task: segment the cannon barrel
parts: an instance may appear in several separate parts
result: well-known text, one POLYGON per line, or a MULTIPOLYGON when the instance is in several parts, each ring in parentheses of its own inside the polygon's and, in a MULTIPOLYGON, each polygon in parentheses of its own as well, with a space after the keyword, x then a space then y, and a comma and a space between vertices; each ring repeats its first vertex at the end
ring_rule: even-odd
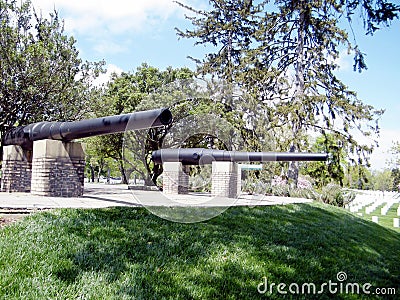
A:
POLYGON ((169 125, 172 121, 172 114, 167 108, 143 111, 126 114, 90 119, 72 122, 49 122, 45 121, 32 124, 25 126, 16 127, 7 132, 3 139, 3 145, 19 145, 28 150, 32 149, 34 141, 45 139, 50 139, 59 140, 67 142, 75 139, 114 133, 123 132, 126 130, 133 130, 157 127, 165 125, 169 125))
POLYGON ((260 162, 283 161, 327 161, 328 155, 324 153, 307 153, 285 152, 247 152, 233 151, 217 150, 198 148, 181 148, 177 149, 164 149, 153 151, 152 156, 153 163, 160 164, 167 162, 181 162, 185 165, 189 165, 210 164, 214 161, 247 162, 260 162))

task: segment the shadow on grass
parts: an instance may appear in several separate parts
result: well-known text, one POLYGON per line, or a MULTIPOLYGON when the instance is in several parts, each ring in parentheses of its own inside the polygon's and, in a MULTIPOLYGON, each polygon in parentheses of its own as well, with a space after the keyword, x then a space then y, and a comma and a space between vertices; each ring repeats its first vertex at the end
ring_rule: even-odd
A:
MULTIPOLYGON (((78 289, 85 277, 96 282, 100 273, 105 282, 91 289, 91 293, 101 298, 109 293, 117 298, 160 299, 231 299, 282 298, 275 288, 273 294, 261 295, 256 291, 265 276, 269 283, 300 284, 313 282, 319 291, 320 285, 329 281, 338 282, 336 275, 340 272, 346 272, 348 282, 364 284, 369 283, 374 287, 400 287, 399 259, 400 255, 400 234, 363 220, 341 210, 316 204, 295 205, 251 208, 243 207, 231 208, 223 214, 207 222, 192 224, 173 223, 151 215, 144 208, 120 208, 89 210, 62 210, 58 216, 47 213, 36 216, 58 228, 65 240, 57 240, 65 245, 54 264, 53 273, 62 284, 63 289, 78 289)), ((357 298, 357 295, 331 294, 326 290, 319 298, 357 298)))

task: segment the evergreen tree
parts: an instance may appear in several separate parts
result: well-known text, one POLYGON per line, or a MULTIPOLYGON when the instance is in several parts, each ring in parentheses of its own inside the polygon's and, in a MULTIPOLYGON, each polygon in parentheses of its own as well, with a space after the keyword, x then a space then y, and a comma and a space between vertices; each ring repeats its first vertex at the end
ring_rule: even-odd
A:
POLYGON ((102 70, 103 62, 96 63, 84 62, 78 57, 79 53, 75 46, 75 41, 73 37, 68 37, 64 32, 63 22, 59 18, 56 11, 52 13, 48 19, 37 14, 32 7, 30 1, 0 0, 0 135, 2 136, 12 127, 40 121, 63 121, 81 119, 89 108, 91 83, 99 74, 102 70))
POLYGON ((311 150, 314 152, 324 152, 329 154, 328 162, 307 162, 302 170, 302 174, 307 174, 314 178, 317 186, 320 187, 324 186, 333 181, 334 182, 340 184, 340 186, 343 186, 345 177, 344 170, 345 170, 347 154, 340 146, 340 144, 334 135, 330 134, 326 134, 328 135, 318 137, 313 145, 312 144, 311 150))
MULTIPOLYGON (((159 89, 178 79, 182 79, 189 78, 193 76, 192 72, 186 68, 181 68, 175 69, 168 67, 165 71, 161 71, 157 68, 148 65, 144 63, 133 73, 129 72, 118 75, 114 74, 109 82, 104 86, 100 96, 91 106, 92 114, 97 117, 108 115, 115 115, 137 111, 165 107, 162 102, 158 101, 155 103, 151 103, 151 95, 156 94, 159 89)), ((155 181, 162 171, 161 167, 152 165, 149 159, 151 152, 160 148, 162 143, 162 139, 166 134, 168 128, 152 128, 152 129, 129 133, 129 135, 123 133, 94 137, 89 140, 88 146, 99 162, 110 157, 117 163, 122 179, 122 183, 127 184, 133 171, 138 174, 149 184, 155 181), (128 148, 133 151, 123 151, 128 148)))
MULTIPOLYGON (((352 128, 359 129, 365 136, 379 132, 377 121, 383 112, 365 104, 335 76, 335 71, 338 67, 335 62, 343 46, 354 53, 355 61, 354 68, 360 70, 366 68, 363 55, 356 45, 352 44, 347 33, 340 25, 343 19, 347 19, 350 24, 354 14, 359 8, 364 14, 366 32, 372 34, 382 25, 389 25, 392 20, 398 18, 399 6, 383 0, 337 1, 276 0, 256 3, 250 0, 211 0, 209 11, 198 10, 178 3, 196 14, 188 18, 192 23, 193 29, 183 31, 178 29, 178 35, 185 38, 196 38, 196 44, 211 44, 219 49, 216 53, 209 54, 202 60, 197 60, 200 74, 214 74, 253 93, 255 100, 252 106, 246 107, 256 119, 267 119, 271 129, 289 125, 292 131, 290 148, 285 150, 296 151, 301 150, 302 140, 300 139, 305 131, 317 131, 323 134, 332 133, 339 139, 347 150, 358 155, 357 163, 365 163, 367 155, 371 153, 373 147, 359 144, 353 137, 352 128)), ((298 173, 298 165, 291 162, 287 176, 296 184, 298 173)), ((236 111, 244 111, 242 106, 236 111)))

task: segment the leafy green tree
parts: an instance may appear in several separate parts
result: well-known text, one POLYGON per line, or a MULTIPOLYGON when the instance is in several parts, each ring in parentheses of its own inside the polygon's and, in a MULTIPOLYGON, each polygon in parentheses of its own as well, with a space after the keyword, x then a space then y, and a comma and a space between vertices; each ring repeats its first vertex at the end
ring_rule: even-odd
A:
MULTIPOLYGON (((136 106, 142 99, 142 95, 136 85, 135 87, 136 78, 131 73, 122 73, 121 75, 113 74, 111 79, 107 84, 102 93, 97 100, 91 103, 93 117, 98 117, 110 115, 117 115, 134 111, 136 106)), ((93 137, 87 141, 88 149, 93 154, 93 158, 98 162, 104 161, 108 158, 114 159, 118 164, 123 183, 128 183, 130 173, 134 170, 127 170, 124 163, 123 152, 124 134, 122 133, 115 134, 93 137)))
POLYGON ((378 171, 374 171, 372 174, 372 178, 373 188, 374 190, 387 191, 392 191, 393 189, 393 181, 392 174, 391 170, 387 169, 386 169, 378 171))
POLYGON ((89 182, 95 182, 95 178, 98 183, 101 174, 106 166, 107 165, 105 157, 100 155, 97 153, 95 148, 90 147, 86 147, 85 151, 86 169, 88 172, 88 176, 89 182))
POLYGON ((317 186, 321 187, 333 181, 343 187, 344 174, 344 170, 346 162, 347 154, 341 146, 335 136, 331 134, 327 134, 318 137, 313 145, 312 144, 311 150, 315 152, 323 152, 328 153, 329 157, 328 162, 310 162, 306 163, 303 169, 302 167, 302 173, 309 175, 315 180, 317 186))
MULTIPOLYGON (((348 89, 335 75, 338 66, 335 62, 343 46, 354 53, 355 61, 354 68, 359 70, 366 69, 363 53, 352 43, 347 33, 340 25, 347 19, 350 23, 354 14, 359 8, 363 12, 366 32, 372 34, 382 25, 389 25, 392 20, 398 18, 399 6, 385 0, 331 1, 282 0, 255 2, 248 0, 235 1, 231 0, 210 0, 210 11, 195 9, 179 3, 196 15, 188 17, 194 28, 186 31, 177 29, 178 35, 185 38, 196 38, 196 44, 210 44, 218 48, 214 53, 207 54, 203 60, 196 60, 200 74, 213 74, 254 93, 256 101, 246 108, 240 107, 235 111, 249 110, 257 119, 266 119, 272 128, 287 125, 292 131, 290 138, 291 143, 288 149, 292 151, 301 150, 301 136, 308 130, 317 131, 322 134, 333 133, 342 143, 347 151, 358 154, 358 163, 363 163, 373 148, 366 145, 360 145, 353 137, 351 129, 357 128, 365 135, 377 133, 379 129, 375 122, 383 112, 361 102, 357 97, 356 93, 348 89), (364 122, 368 124, 366 128, 361 127, 364 122)), ((291 163, 287 175, 296 182, 298 174, 298 164, 291 163)))
POLYGON ((79 53, 75 46, 75 41, 73 37, 68 37, 64 32, 63 22, 55 11, 47 18, 38 15, 32 7, 30 1, 0 0, 0 133, 2 137, 11 127, 41 121, 59 121, 74 120, 82 118, 88 110, 91 99, 91 83, 102 71, 103 62, 94 63, 84 62, 78 57, 79 53))
POLYGON ((393 184, 393 190, 398 191, 400 192, 400 142, 394 142, 390 150, 390 151, 393 156, 393 158, 388 163, 392 171, 391 176, 392 176, 393 184))
MULTIPOLYGON (((229 134, 231 127, 227 121, 223 122, 231 117, 225 110, 225 106, 218 98, 225 97, 224 90, 220 85, 205 81, 200 83, 196 80, 192 78, 183 78, 166 85, 150 95, 139 105, 140 109, 148 109, 158 107, 169 107, 174 117, 172 124, 168 126, 161 128, 150 129, 145 135, 141 135, 136 132, 131 133, 137 137, 133 139, 137 145, 144 140, 146 144, 141 146, 142 151, 144 149, 145 164, 149 177, 149 181, 156 182, 157 178, 162 172, 162 166, 153 164, 150 158, 152 151, 165 147, 169 148, 178 147, 228 148, 221 140, 222 135, 224 141, 230 140, 235 137, 229 134), (212 130, 218 128, 219 136, 213 135, 212 130)), ((135 147, 131 144, 129 148, 135 147)))
POLYGON ((393 187, 393 191, 395 191, 400 192, 400 169, 398 168, 396 168, 391 170, 391 175, 393 183, 392 185, 393 187))
POLYGON ((345 176, 343 182, 345 187, 363 190, 368 190, 373 189, 372 175, 371 172, 366 166, 362 165, 352 165, 349 162, 345 168, 345 176))
MULTIPOLYGON (((161 71, 157 68, 148 65, 144 63, 133 73, 123 73, 120 75, 114 74, 111 79, 104 88, 102 94, 91 106, 93 114, 97 116, 114 115, 133 112, 135 111, 162 107, 162 103, 149 103, 148 97, 163 86, 178 79, 187 78, 192 77, 192 72, 186 68, 173 69, 172 67, 168 67, 165 71, 161 71)), ((132 153, 138 153, 143 151, 147 146, 148 152, 161 148, 161 143, 160 139, 165 135, 165 128, 155 128, 145 132, 133 133, 133 135, 139 135, 132 141, 128 141, 124 133, 95 137, 90 140, 88 146, 96 153, 98 158, 112 158, 117 162, 121 175, 123 183, 128 183, 130 176, 133 172, 140 175, 148 183, 151 181, 148 155, 144 153, 138 157, 131 157, 132 153), (124 152, 124 145, 135 150, 130 153, 124 152), (146 147, 142 147, 143 142, 147 143, 146 147), (133 142, 129 146, 127 142, 133 142)))

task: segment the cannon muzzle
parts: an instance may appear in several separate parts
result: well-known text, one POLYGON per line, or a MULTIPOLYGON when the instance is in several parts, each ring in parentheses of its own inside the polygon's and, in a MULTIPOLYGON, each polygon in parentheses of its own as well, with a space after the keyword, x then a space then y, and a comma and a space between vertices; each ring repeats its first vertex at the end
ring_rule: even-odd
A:
POLYGON ((133 130, 157 127, 165 125, 169 125, 172 121, 172 115, 169 109, 163 108, 153 110, 143 111, 121 115, 109 116, 73 122, 41 122, 14 128, 7 132, 3 139, 3 145, 19 145, 27 150, 31 150, 33 146, 33 141, 45 139, 50 139, 59 140, 67 142, 75 139, 122 132, 126 130, 133 130))
POLYGON ((217 150, 198 148, 181 148, 177 149, 164 149, 153 151, 152 156, 153 163, 160 164, 167 162, 181 162, 185 165, 197 165, 210 164, 214 161, 247 162, 261 162, 284 161, 326 161, 328 157, 328 154, 322 153, 307 153, 285 152, 247 152, 233 151, 217 150))

